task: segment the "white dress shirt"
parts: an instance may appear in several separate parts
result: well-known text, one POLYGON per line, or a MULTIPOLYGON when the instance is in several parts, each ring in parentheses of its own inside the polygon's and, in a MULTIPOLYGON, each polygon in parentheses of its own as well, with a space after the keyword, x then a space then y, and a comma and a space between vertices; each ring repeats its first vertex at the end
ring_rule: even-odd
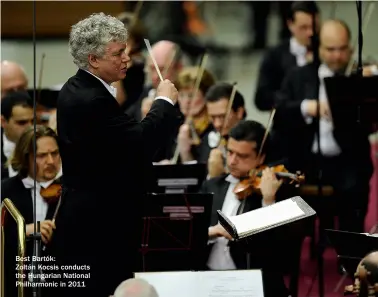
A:
MULTIPOLYGON (((208 259, 207 266, 212 270, 229 270, 236 269, 236 266, 231 256, 228 245, 229 240, 223 237, 219 237, 209 243, 214 243, 208 259)), ((222 208, 222 212, 227 216, 232 216, 236 215, 241 202, 233 192, 234 189, 240 180, 236 178, 231 175, 226 176, 226 181, 230 183, 223 204, 222 208)), ((268 206, 263 202, 262 203, 262 207, 268 206)))
MULTIPOLYGON (((113 97, 116 98, 117 93, 117 89, 114 87, 110 85, 103 80, 101 78, 86 70, 84 70, 95 77, 99 80, 100 80, 102 84, 103 84, 113 97)), ((174 105, 173 101, 169 98, 164 96, 159 96, 155 98, 155 100, 160 99, 162 99, 174 105)))
MULTIPOLYGON (((48 209, 48 204, 43 198, 40 193, 41 189, 42 188, 46 188, 50 186, 54 181, 55 180, 62 176, 62 167, 55 178, 55 179, 49 181, 43 182, 36 182, 36 219, 41 222, 45 220, 48 209)), ((34 202, 34 181, 31 177, 28 176, 22 180, 24 187, 28 189, 31 189, 31 196, 34 202)), ((33 209, 34 207, 34 203, 33 204, 33 209)))
MULTIPOLYGON (((320 118, 320 147, 322 155, 329 157, 336 156, 341 153, 341 149, 338 144, 334 137, 333 132, 333 124, 332 120, 320 118)), ((334 74, 325 64, 321 64, 318 71, 319 78, 320 82, 319 89, 319 102, 328 102, 326 91, 324 83, 324 78, 333 76, 334 74)), ((306 112, 308 100, 306 98, 301 104, 301 110, 302 114, 305 118, 306 121, 309 125, 313 119, 306 114, 306 112)), ((315 134, 312 148, 312 152, 317 154, 318 150, 317 136, 315 134)))
MULTIPOLYGON (((11 157, 14 151, 16 144, 8 139, 5 134, 4 132, 2 137, 3 145, 3 152, 7 160, 11 157)), ((8 167, 9 177, 13 177, 13 176, 17 175, 17 172, 13 170, 12 166, 9 165, 8 167)))
POLYGON ((307 64, 308 62, 306 58, 307 50, 308 49, 304 46, 298 43, 298 42, 293 36, 290 40, 290 53, 291 53, 296 57, 297 65, 299 66, 303 66, 307 64))

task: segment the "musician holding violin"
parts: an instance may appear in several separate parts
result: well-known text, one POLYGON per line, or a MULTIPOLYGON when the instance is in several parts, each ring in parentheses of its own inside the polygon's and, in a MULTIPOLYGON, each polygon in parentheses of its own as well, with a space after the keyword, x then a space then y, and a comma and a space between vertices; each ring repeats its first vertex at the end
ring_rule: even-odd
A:
POLYGON ((179 94, 178 100, 181 113, 185 116, 185 121, 179 130, 177 148, 179 151, 180 161, 183 162, 191 161, 195 160, 202 163, 206 163, 210 152, 209 146, 207 144, 208 135, 213 129, 207 110, 205 95, 208 90, 215 82, 213 75, 205 69, 204 70, 202 76, 198 78, 200 67, 187 67, 179 72, 176 87, 178 88, 179 94), (199 79, 198 90, 194 90, 196 80, 199 79))
MULTIPOLYGON (((239 214, 270 205, 278 201, 295 196, 295 188, 290 185, 284 184, 282 179, 278 178, 273 168, 265 166, 266 153, 269 146, 269 141, 266 130, 262 124, 254 121, 241 121, 230 131, 227 146, 227 153, 226 160, 229 173, 205 181, 201 189, 201 193, 214 193, 212 210, 211 223, 209 230, 209 254, 207 262, 207 267, 212 270, 247 269, 245 252, 238 250, 237 246, 229 244, 231 237, 218 222, 217 210, 222 210, 227 216, 239 214), (237 190, 244 178, 250 180, 255 179, 248 174, 254 170, 259 171, 261 178, 255 180, 253 191, 247 196, 239 195, 237 190), (261 173, 260 168, 264 168, 261 173)), ((289 296, 283 281, 282 271, 277 268, 281 263, 277 264, 278 259, 273 256, 277 253, 277 238, 273 238, 268 242, 253 242, 255 247, 250 259, 251 269, 263 269, 264 285, 265 296, 272 297, 289 296)), ((285 252, 283 246, 279 252, 281 259, 285 252)))
POLYGON ((228 136, 230 129, 236 125, 242 120, 246 118, 246 111, 244 98, 241 93, 236 90, 236 87, 231 84, 223 82, 219 82, 212 86, 205 95, 207 110, 214 130, 210 132, 207 138, 207 145, 210 151, 208 162, 208 171, 209 177, 215 177, 225 172, 225 162, 226 152, 225 148, 227 143, 228 136))
MULTIPOLYGON (((60 197, 60 180, 62 176, 61 163, 56 133, 51 129, 42 125, 37 125, 35 134, 36 142, 36 187, 37 191, 36 196, 36 219, 41 222, 40 227, 43 244, 47 246, 43 255, 49 254, 48 244, 51 239, 55 228, 54 217, 60 197)), ((8 161, 13 168, 19 174, 8 179, 2 180, 1 187, 1 199, 9 198, 13 203, 25 220, 27 236, 34 232, 33 216, 34 182, 34 150, 33 146, 34 138, 34 131, 33 127, 29 127, 22 135, 17 144, 12 158, 8 161)), ((17 248, 17 230, 15 221, 8 216, 8 220, 5 223, 5 258, 6 296, 16 296, 17 292, 15 275, 17 248)), ((26 256, 31 256, 33 253, 32 241, 27 242, 26 256)), ((24 264, 32 264, 28 262, 24 264)))

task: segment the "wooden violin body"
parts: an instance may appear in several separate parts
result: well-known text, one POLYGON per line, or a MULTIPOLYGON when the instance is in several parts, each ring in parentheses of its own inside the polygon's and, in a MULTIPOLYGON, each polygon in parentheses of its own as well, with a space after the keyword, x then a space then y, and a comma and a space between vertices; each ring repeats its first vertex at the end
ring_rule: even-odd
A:
MULTIPOLYGON (((249 177, 240 181, 235 187, 233 191, 240 200, 246 199, 250 195, 255 192, 260 193, 260 185, 262 173, 263 170, 269 166, 264 165, 259 167, 252 172, 249 177)), ((270 167, 276 175, 277 177, 284 178, 288 178, 291 183, 296 182, 296 187, 297 186, 304 181, 304 176, 302 175, 290 173, 285 167, 284 165, 279 165, 270 167)))
POLYGON ((46 202, 51 203, 55 202, 60 198, 61 194, 62 188, 61 184, 59 180, 57 180, 48 187, 46 188, 41 188, 40 194, 44 199, 46 202))

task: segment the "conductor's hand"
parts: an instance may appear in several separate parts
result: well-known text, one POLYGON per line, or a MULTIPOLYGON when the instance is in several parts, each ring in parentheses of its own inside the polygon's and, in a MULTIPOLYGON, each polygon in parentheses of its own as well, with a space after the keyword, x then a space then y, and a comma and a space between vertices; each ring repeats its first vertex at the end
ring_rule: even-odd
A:
POLYGON ((174 104, 176 104, 178 99, 178 92, 176 88, 172 82, 168 80, 164 80, 162 83, 161 81, 157 89, 156 96, 156 97, 161 96, 167 97, 168 98, 172 100, 174 104))
MULTIPOLYGON (((43 243, 46 244, 50 241, 53 233, 53 229, 56 229, 55 223, 54 223, 50 220, 45 220, 40 223, 40 230, 42 238, 43 243)), ((30 224, 26 225, 26 235, 29 235, 34 233, 34 224, 30 224)))
POLYGON ((232 236, 218 223, 218 224, 209 228, 209 232, 208 237, 209 235, 209 239, 213 239, 217 237, 224 237, 229 240, 233 240, 232 236))

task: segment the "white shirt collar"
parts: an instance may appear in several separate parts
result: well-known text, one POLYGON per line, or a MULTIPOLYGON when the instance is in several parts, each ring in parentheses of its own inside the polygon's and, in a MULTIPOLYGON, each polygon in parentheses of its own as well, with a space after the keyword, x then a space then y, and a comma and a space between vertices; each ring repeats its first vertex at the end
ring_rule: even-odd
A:
POLYGON ((294 55, 296 56, 301 55, 301 56, 306 55, 307 51, 307 48, 299 43, 293 36, 290 40, 290 52, 294 55))
POLYGON ((5 134, 4 132, 3 134, 2 140, 3 142, 3 152, 7 159, 9 159, 12 155, 14 151, 16 144, 8 139, 5 134))
POLYGON ((117 89, 114 87, 110 85, 103 80, 99 77, 88 71, 84 69, 84 71, 85 71, 95 77, 102 82, 102 83, 107 89, 114 98, 116 98, 117 93, 117 89))
POLYGON ((241 180, 236 178, 230 174, 226 177, 226 181, 232 184, 236 184, 241 180))
POLYGON ((321 64, 319 67, 318 72, 319 78, 321 81, 325 78, 327 77, 331 77, 334 76, 334 72, 331 70, 330 70, 328 66, 324 64, 321 64))
MULTIPOLYGON (((48 181, 42 182, 36 182, 36 186, 38 190, 41 187, 46 188, 50 186, 54 181, 62 176, 62 165, 60 169, 60 170, 54 179, 48 181)), ((23 183, 25 188, 29 189, 34 187, 34 179, 29 176, 23 179, 22 180, 23 183)))

